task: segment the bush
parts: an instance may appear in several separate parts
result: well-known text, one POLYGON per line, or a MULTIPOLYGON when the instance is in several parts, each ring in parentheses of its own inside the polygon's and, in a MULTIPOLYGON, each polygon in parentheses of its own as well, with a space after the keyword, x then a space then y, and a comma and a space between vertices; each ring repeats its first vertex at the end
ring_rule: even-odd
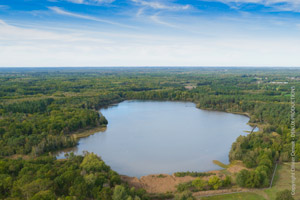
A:
POLYGON ((187 191, 184 192, 180 194, 178 194, 176 195, 174 200, 192 200, 196 199, 193 197, 191 192, 187 191))
POLYGON ((126 200, 129 196, 127 194, 125 187, 121 186, 122 185, 117 185, 114 190, 112 198, 114 200, 126 200))
POLYGON ((100 125, 107 125, 108 123, 107 119, 102 115, 101 114, 99 121, 100 125))
POLYGON ((226 187, 231 185, 232 181, 230 176, 226 176, 224 180, 222 182, 222 187, 226 187))
POLYGON ((245 170, 241 170, 237 175, 236 181, 238 185, 242 187, 253 188, 257 188, 261 187, 269 185, 268 184, 268 177, 265 171, 261 171, 257 170, 253 171, 249 171, 244 169, 245 170))
POLYGON ((242 187, 246 187, 247 186, 247 182, 250 176, 250 172, 247 170, 244 169, 242 170, 237 174, 236 181, 238 185, 242 187))
POLYGON ((192 187, 192 182, 188 182, 186 183, 181 183, 177 185, 177 190, 178 192, 182 192, 188 190, 192 187))
POLYGON ((174 173, 174 176, 179 177, 189 176, 196 177, 201 177, 215 175, 215 173, 201 172, 192 172, 186 171, 188 172, 178 172, 174 173))
POLYGON ((41 191, 34 195, 31 199, 32 200, 53 200, 57 199, 55 195, 52 191, 48 190, 44 191, 41 191))
POLYGON ((276 200, 294 200, 294 199, 290 191, 286 189, 286 190, 281 191, 276 194, 276 200))
POLYGON ((208 185, 215 190, 216 190, 220 187, 222 186, 222 182, 219 177, 215 176, 211 177, 208 181, 208 185))
POLYGON ((196 179, 192 181, 192 186, 195 187, 196 190, 199 191, 206 189, 204 188, 207 187, 207 183, 203 180, 202 180, 199 178, 196 179))

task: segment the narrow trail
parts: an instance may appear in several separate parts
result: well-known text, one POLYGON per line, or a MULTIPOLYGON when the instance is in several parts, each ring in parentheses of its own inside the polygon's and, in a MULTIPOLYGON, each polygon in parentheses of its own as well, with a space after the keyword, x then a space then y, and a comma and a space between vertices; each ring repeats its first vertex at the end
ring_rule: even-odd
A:
POLYGON ((231 194, 245 193, 249 192, 250 193, 254 193, 262 195, 266 200, 270 200, 269 199, 268 195, 262 190, 269 189, 267 188, 263 188, 259 189, 249 189, 233 192, 220 193, 216 194, 199 195, 195 195, 195 196, 197 199, 201 199, 203 197, 208 197, 217 196, 231 194), (258 192, 259 190, 259 194, 258 192))
POLYGON ((216 196, 230 194, 235 194, 240 193, 249 192, 251 191, 240 191, 236 192, 230 192, 226 193, 214 194, 204 195, 198 196, 196 197, 200 197, 201 200, 201 197, 207 197, 216 196))
POLYGON ((251 134, 257 127, 257 125, 255 125, 252 129, 250 133, 251 134))
POLYGON ((277 161, 275 167, 272 177, 269 188, 271 188, 272 187, 274 178, 276 173, 278 163, 277 161))

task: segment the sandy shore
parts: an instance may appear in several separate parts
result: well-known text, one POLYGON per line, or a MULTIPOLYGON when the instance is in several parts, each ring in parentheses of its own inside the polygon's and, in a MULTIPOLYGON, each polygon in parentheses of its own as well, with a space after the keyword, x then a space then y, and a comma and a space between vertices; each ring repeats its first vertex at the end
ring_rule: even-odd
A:
MULTIPOLYGON (((144 189, 149 193, 157 193, 176 192, 176 187, 178 184, 188 182, 193 180, 197 178, 197 177, 186 176, 184 177, 177 177, 173 175, 165 174, 156 174, 152 175, 143 176, 139 179, 136 177, 131 177, 123 175, 121 177, 122 180, 126 182, 132 187, 140 188, 144 189)), ((236 161, 230 164, 229 164, 227 168, 223 170, 219 170, 209 171, 206 173, 212 173, 216 175, 214 175, 201 177, 201 179, 206 180, 207 180, 212 176, 217 176, 221 178, 222 179, 226 177, 225 173, 226 174, 233 176, 237 173, 243 169, 247 169, 246 168, 242 163, 241 161, 236 161)), ((210 192, 206 191, 200 192, 206 194, 207 192, 210 193, 214 193, 217 191, 215 190, 210 192)))

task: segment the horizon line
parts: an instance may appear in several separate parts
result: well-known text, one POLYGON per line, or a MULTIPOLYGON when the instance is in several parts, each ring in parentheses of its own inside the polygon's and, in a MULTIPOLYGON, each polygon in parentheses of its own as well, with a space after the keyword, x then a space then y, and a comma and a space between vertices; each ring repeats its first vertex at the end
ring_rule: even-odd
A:
POLYGON ((21 66, 15 67, 17 66, 12 67, 0 66, 0 69, 19 68, 300 68, 300 66, 21 66))

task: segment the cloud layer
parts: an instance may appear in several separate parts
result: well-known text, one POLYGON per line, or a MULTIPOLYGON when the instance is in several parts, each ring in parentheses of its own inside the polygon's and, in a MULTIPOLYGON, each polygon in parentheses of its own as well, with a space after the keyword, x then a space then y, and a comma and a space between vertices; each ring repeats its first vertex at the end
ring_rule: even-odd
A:
POLYGON ((99 5, 103 4, 110 3, 114 2, 116 0, 65 0, 67 1, 78 4, 94 5, 99 5))
POLYGON ((186 5, 170 4, 166 4, 162 2, 158 1, 152 1, 136 0, 130 0, 133 2, 139 5, 149 7, 154 9, 171 10, 175 11, 182 10, 186 10, 190 8, 191 8, 191 6, 187 4, 186 5))
POLYGON ((221 2, 232 6, 234 5, 236 9, 238 5, 239 6, 240 6, 244 4, 250 4, 248 3, 254 4, 258 4, 273 8, 276 10, 281 11, 287 11, 300 12, 300 0, 207 0, 210 1, 216 1, 221 2))
POLYGON ((58 14, 73 17, 83 19, 95 21, 108 24, 115 25, 128 28, 137 28, 132 26, 119 23, 109 20, 102 19, 100 18, 87 15, 84 15, 71 12, 66 11, 61 8, 57 7, 47 7, 51 10, 58 14))
POLYGON ((161 0, 117 0, 40 0, 39 4, 25 1, 18 1, 18 5, 7 0, 7 5, 0 6, 0 67, 11 66, 300 66, 300 41, 299 36, 300 32, 298 7, 300 0, 195 0, 187 1, 161 0))
POLYGON ((270 39, 252 38, 236 38, 232 37, 220 38, 206 38, 188 37, 170 36, 166 35, 156 36, 146 34, 142 35, 127 34, 105 33, 72 30, 65 32, 44 31, 33 28, 22 28, 10 25, 2 20, 0 22, 0 42, 1 46, 0 57, 0 66, 4 67, 13 66, 33 66, 37 67, 46 66, 297 66, 300 62, 299 56, 300 46, 300 39, 286 38, 277 39, 276 41, 270 39))

